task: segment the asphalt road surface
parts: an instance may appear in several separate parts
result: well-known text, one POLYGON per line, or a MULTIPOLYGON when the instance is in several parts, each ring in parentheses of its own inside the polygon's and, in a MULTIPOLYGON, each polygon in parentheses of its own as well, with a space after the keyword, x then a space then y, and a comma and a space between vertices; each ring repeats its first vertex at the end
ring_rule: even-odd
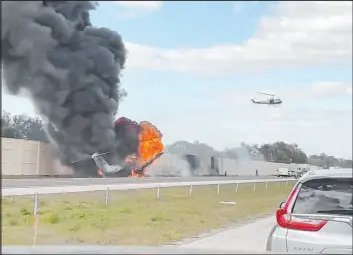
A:
POLYGON ((193 240, 179 246, 184 248, 211 249, 215 247, 218 247, 226 251, 244 251, 254 253, 264 253, 266 250, 266 245, 269 234, 273 226, 276 222, 275 216, 270 216, 265 218, 259 219, 255 219, 242 225, 236 226, 232 228, 213 234, 193 240))
POLYGON ((61 178, 55 179, 56 178, 46 179, 2 179, 2 188, 17 188, 40 187, 69 186, 75 186, 98 185, 118 184, 137 183, 146 183, 169 182, 193 182, 198 181, 237 180, 243 180, 266 179, 272 179, 277 177, 271 176, 238 176, 234 177, 230 176, 199 176, 197 177, 158 177, 136 178, 69 178, 65 179, 61 178))

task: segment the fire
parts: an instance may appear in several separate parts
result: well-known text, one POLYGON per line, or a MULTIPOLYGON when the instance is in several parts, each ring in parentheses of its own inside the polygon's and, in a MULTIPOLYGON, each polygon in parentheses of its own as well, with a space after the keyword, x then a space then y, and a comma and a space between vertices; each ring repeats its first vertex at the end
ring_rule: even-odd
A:
MULTIPOLYGON (((147 121, 143 121, 139 123, 141 130, 139 134, 139 139, 138 162, 140 166, 146 166, 147 166, 149 161, 155 160, 158 155, 162 153, 164 146, 162 142, 162 135, 160 131, 156 127, 147 121)), ((142 167, 138 172, 137 167, 131 171, 131 177, 140 178, 145 176, 144 171, 143 172, 144 167, 142 167)))
POLYGON ((145 172, 140 172, 136 171, 133 169, 132 168, 130 177, 133 178, 143 178, 145 176, 144 173, 145 172))
POLYGON ((115 127, 115 131, 118 135, 125 136, 128 134, 128 142, 131 144, 136 144, 136 151, 130 155, 125 158, 125 162, 130 166, 131 170, 130 177, 144 177, 144 169, 149 165, 153 163, 158 157, 162 155, 164 147, 162 140, 162 134, 155 126, 150 123, 146 121, 142 121, 138 123, 129 119, 125 117, 122 117, 114 122, 115 127))
POLYGON ((153 125, 148 122, 144 121, 140 123, 141 129, 142 129, 139 135, 139 149, 140 163, 142 164, 150 160, 158 154, 162 152, 164 148, 164 146, 161 139, 162 139, 162 135, 160 131, 153 125))

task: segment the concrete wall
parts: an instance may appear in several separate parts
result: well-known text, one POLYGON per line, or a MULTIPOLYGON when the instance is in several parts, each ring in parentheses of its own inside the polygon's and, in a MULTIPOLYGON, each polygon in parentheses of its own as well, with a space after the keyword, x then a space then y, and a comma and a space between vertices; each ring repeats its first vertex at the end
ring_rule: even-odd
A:
POLYGON ((63 175, 72 174, 72 169, 65 167, 60 164, 58 159, 55 158, 50 144, 42 142, 28 140, 5 138, 1 138, 2 159, 2 175, 25 175, 29 176, 38 175, 63 175))
MULTIPOLYGON (((61 165, 54 155, 50 144, 42 142, 18 139, 2 138, 2 175, 69 175, 73 174, 72 169, 61 165)), ((295 163, 290 165, 286 164, 274 163, 258 161, 240 161, 232 159, 222 158, 215 158, 213 164, 210 157, 202 157, 198 156, 198 166, 194 171, 194 175, 204 175, 217 174, 217 169, 221 176, 227 171, 227 175, 255 175, 255 169, 258 169, 260 175, 275 175, 278 168, 283 167, 294 167, 295 163)), ((147 169, 147 173, 151 175, 162 174, 180 174, 184 176, 190 175, 190 166, 184 156, 165 153, 147 169)))
POLYGON ((40 147, 38 142, 15 139, 2 138, 2 175, 34 175, 39 173, 39 164, 36 162, 39 162, 37 157, 39 153, 40 147))

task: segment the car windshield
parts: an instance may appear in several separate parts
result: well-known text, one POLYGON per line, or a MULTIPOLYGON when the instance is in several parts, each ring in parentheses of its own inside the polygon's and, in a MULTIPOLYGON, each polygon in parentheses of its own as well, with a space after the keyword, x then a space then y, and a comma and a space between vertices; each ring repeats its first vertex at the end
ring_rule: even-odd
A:
POLYGON ((353 185, 352 182, 352 178, 326 178, 322 179, 317 179, 308 181, 302 184, 294 205, 293 208, 292 213, 299 214, 316 214, 320 213, 327 214, 352 215, 352 189, 353 185))

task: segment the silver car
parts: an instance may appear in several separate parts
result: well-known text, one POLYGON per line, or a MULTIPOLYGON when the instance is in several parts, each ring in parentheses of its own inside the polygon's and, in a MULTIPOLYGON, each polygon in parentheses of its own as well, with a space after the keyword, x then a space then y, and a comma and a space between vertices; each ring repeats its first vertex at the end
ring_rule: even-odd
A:
POLYGON ((352 175, 352 169, 340 169, 320 170, 312 170, 303 175, 297 182, 286 201, 281 203, 279 208, 276 213, 276 219, 277 223, 272 229, 268 238, 266 250, 270 252, 278 252, 324 254, 352 254, 352 218, 353 214, 352 201, 353 182, 352 175))

